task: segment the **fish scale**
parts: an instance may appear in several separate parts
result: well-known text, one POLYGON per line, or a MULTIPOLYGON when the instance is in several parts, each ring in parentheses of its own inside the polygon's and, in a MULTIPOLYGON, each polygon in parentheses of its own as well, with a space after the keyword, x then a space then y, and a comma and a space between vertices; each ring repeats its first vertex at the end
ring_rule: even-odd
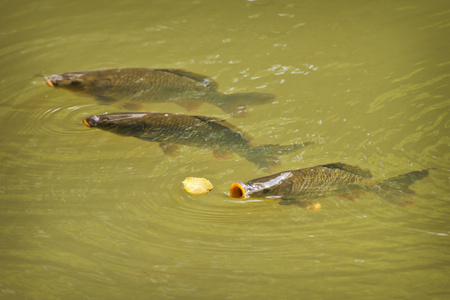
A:
POLYGON ((350 190, 353 185, 364 189, 364 187, 373 185, 373 180, 369 179, 347 172, 337 169, 319 168, 321 169, 310 169, 307 171, 311 174, 306 174, 302 177, 298 176, 294 177, 297 185, 298 185, 302 195, 312 196, 316 193, 319 195, 323 195, 337 191, 346 189, 350 190), (316 184, 320 181, 320 185, 316 184))
POLYGON ((211 131, 207 124, 211 122, 205 122, 190 116, 178 115, 176 119, 170 114, 149 114, 142 119, 142 122, 146 124, 146 129, 140 136, 140 138, 151 138, 157 141, 166 140, 178 144, 182 144, 194 146, 203 144, 213 137, 217 148, 223 147, 227 144, 230 144, 232 149, 236 150, 248 144, 246 140, 235 138, 238 136, 224 127, 225 131, 211 131), (158 128, 162 128, 162 130, 154 131, 158 128))
POLYGON ((321 167, 323 168, 312 169, 308 169, 304 171, 291 171, 294 175, 293 177, 294 185, 298 191, 298 196, 305 196, 324 195, 328 193, 331 193, 340 189, 342 190, 352 185, 357 185, 361 187, 371 184, 371 180, 366 179, 356 175, 336 169, 329 169, 321 167))

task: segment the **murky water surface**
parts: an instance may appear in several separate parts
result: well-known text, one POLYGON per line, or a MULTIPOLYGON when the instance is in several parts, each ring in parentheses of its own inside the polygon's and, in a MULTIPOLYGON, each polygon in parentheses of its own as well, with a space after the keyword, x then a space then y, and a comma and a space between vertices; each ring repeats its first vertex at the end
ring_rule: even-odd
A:
MULTIPOLYGON (((0 168, 0 299, 380 299, 444 299, 450 296, 449 112, 450 96, 449 26, 450 8, 448 1, 298 1, 281 0, 183 1, 3 1, 0 23, 0 106, 1 161, 0 168), (375 177, 386 178, 410 171, 431 168, 430 176, 412 185, 414 206, 402 207, 368 192, 353 201, 340 197, 319 198, 322 208, 315 212, 293 205, 280 205, 274 201, 237 201, 227 196, 230 183, 267 175, 253 164, 238 156, 219 161, 208 150, 184 147, 178 157, 165 156, 156 144, 87 128, 80 120, 92 114, 127 111, 124 102, 100 103, 94 99, 47 87, 42 76, 70 71, 117 67, 181 68, 213 77, 223 92, 263 92, 277 94, 275 102, 251 107, 247 118, 232 118, 214 105, 204 104, 192 114, 209 115, 227 119, 253 136, 255 143, 287 144, 311 140, 316 144, 284 156, 279 171, 341 161, 371 170, 375 177), (186 193, 180 183, 188 176, 207 177, 215 186, 211 193, 197 197, 186 193)), ((187 113, 183 108, 172 103, 144 104, 145 111, 187 113)))

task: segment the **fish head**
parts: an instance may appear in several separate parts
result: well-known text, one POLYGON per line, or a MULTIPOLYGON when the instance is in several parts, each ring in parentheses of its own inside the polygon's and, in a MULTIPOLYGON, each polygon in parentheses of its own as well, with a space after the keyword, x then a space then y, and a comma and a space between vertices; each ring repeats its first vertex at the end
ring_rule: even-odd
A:
POLYGON ((232 183, 230 190, 230 196, 233 198, 239 198, 243 199, 252 197, 253 198, 257 197, 270 198, 280 198, 293 192, 293 188, 292 173, 289 171, 280 173, 263 177, 252 180, 246 183, 232 183))
POLYGON ((142 118, 148 115, 145 113, 118 113, 98 115, 92 115, 88 117, 84 118, 82 122, 89 128, 98 128, 103 130, 108 131, 121 135, 129 136, 132 135, 136 135, 138 130, 143 127, 142 124, 142 118))
POLYGON ((62 88, 70 90, 74 92, 79 92, 91 94, 98 94, 99 92, 103 92, 111 87, 112 87, 112 79, 101 75, 95 72, 88 72, 74 72, 59 74, 52 75, 44 77, 45 82, 49 87, 62 88))

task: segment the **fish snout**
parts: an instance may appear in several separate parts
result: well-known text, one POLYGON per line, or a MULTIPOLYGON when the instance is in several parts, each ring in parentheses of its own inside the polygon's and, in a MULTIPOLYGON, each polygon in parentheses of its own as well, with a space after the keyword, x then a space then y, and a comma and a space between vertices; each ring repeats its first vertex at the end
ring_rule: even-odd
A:
POLYGON ((233 183, 230 188, 230 196, 233 198, 240 198, 242 199, 247 197, 246 192, 245 185, 241 183, 233 183))
POLYGON ((58 81, 60 81, 64 79, 61 75, 51 75, 49 76, 45 76, 44 79, 46 83, 49 87, 53 87, 58 86, 58 81))
POLYGON ((47 76, 45 77, 44 78, 44 79, 46 83, 49 87, 53 87, 55 86, 51 78, 51 76, 47 76))
POLYGON ((90 128, 95 127, 96 127, 100 119, 97 115, 94 115, 87 117, 82 120, 82 121, 86 126, 90 128))
POLYGON ((83 74, 71 73, 66 73, 62 74, 56 74, 48 76, 45 76, 44 79, 46 83, 49 87, 62 87, 79 90, 81 88, 85 86, 84 81, 84 80, 80 78, 84 75, 83 74))

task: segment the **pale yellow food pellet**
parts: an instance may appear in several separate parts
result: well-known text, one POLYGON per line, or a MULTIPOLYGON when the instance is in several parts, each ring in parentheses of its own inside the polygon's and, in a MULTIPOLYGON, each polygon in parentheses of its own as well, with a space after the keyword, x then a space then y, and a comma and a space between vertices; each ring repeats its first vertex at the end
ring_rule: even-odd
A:
POLYGON ((183 181, 183 185, 186 191, 192 194, 197 196, 202 195, 207 193, 213 189, 213 187, 212 183, 208 180, 204 178, 192 177, 188 177, 183 181))

